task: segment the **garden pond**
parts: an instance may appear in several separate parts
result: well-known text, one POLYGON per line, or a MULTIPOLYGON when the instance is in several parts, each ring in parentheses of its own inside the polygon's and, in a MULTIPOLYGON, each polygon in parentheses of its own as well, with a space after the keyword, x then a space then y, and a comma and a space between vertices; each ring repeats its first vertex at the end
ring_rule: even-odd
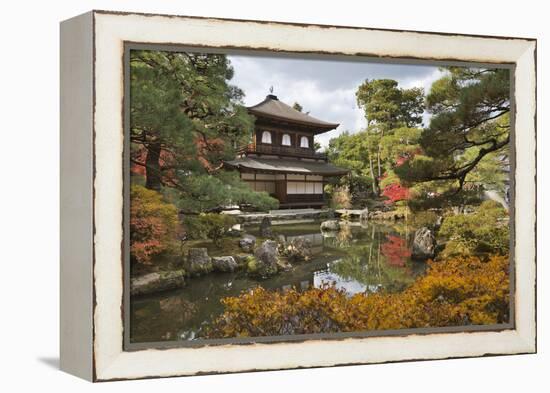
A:
MULTIPOLYGON (((320 222, 281 225, 271 227, 276 238, 282 235, 287 242, 294 237, 301 236, 308 238, 313 246, 313 258, 307 262, 293 263, 293 269, 262 280, 251 278, 243 272, 227 273, 214 273, 188 280, 185 287, 181 289, 131 298, 130 339, 132 343, 183 340, 192 340, 200 337, 201 328, 223 312, 222 298, 239 295, 243 291, 259 286, 272 290, 286 290, 293 288, 300 291, 312 287, 333 285, 351 295, 361 292, 373 293, 382 290, 389 292, 398 292, 403 290, 425 271, 426 263, 414 261, 410 259, 414 228, 407 226, 406 222, 386 223, 372 221, 361 225, 357 222, 342 226, 340 232, 324 234, 320 230, 320 222)), ((258 226, 246 226, 246 233, 258 235, 258 226)))

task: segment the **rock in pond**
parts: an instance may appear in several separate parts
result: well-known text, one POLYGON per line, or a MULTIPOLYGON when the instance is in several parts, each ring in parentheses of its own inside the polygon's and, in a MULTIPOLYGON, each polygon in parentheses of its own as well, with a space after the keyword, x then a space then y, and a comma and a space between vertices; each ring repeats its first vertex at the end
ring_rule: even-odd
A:
POLYGON ((214 271, 223 272, 233 272, 238 268, 238 264, 233 256, 223 256, 219 257, 212 257, 212 263, 213 269, 214 271))
POLYGON ((426 227, 423 227, 418 229, 415 233, 412 250, 412 255, 411 255, 413 259, 422 260, 433 258, 435 255, 436 240, 432 230, 426 227))
POLYGON ((246 234, 239 240, 239 245, 243 251, 248 252, 252 252, 256 243, 256 237, 252 235, 246 234))
POLYGON ((261 237, 267 238, 271 238, 273 235, 271 227, 272 225, 271 219, 267 216, 265 216, 262 220, 259 229, 259 233, 261 237))
POLYGON ((190 275, 194 276, 198 276, 210 273, 213 269, 212 262, 211 258, 208 256, 208 252, 206 248, 189 248, 188 255, 186 263, 186 269, 190 275))
POLYGON ((176 289, 184 286, 185 282, 185 270, 175 270, 177 271, 156 272, 137 277, 131 279, 130 286, 130 295, 141 295, 168 290, 176 289))
POLYGON ((284 245, 284 255, 292 261, 308 261, 312 256, 312 248, 311 241, 304 237, 300 236, 294 238, 284 245))
POLYGON ((320 227, 321 231, 339 231, 340 227, 340 225, 338 221, 336 220, 328 220, 323 222, 322 222, 320 227))
POLYGON ((249 274, 265 278, 273 275, 278 272, 279 255, 278 251, 277 242, 270 240, 265 240, 262 244, 255 252, 254 257, 249 259, 247 268, 249 274))

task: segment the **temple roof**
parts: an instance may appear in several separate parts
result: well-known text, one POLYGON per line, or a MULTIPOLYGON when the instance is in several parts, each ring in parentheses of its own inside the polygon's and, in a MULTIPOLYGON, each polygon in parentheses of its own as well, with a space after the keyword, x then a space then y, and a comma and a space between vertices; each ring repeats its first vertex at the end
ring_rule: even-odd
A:
POLYGON ((318 175, 333 176, 348 174, 349 170, 335 166, 329 163, 323 162, 299 160, 295 159, 272 159, 252 157, 243 157, 230 161, 226 161, 225 164, 231 167, 242 169, 240 168, 256 171, 267 172, 271 172, 318 175))
POLYGON ((256 105, 247 108, 251 114, 261 117, 266 117, 277 120, 281 120, 300 125, 303 125, 316 128, 321 132, 325 132, 334 129, 340 125, 337 123, 329 123, 299 111, 281 101, 274 95, 270 94, 261 102, 256 105))

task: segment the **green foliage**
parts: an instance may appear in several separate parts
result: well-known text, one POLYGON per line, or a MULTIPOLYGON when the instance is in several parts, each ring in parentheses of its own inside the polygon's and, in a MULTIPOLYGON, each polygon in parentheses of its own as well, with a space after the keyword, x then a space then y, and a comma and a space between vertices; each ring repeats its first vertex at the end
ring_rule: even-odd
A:
POLYGON ((248 184, 240 180, 238 172, 234 171, 224 170, 215 175, 195 173, 190 175, 184 180, 187 188, 185 193, 182 193, 177 190, 175 201, 181 209, 185 211, 200 212, 220 206, 233 205, 251 205, 257 210, 264 211, 277 208, 279 201, 271 197, 265 192, 256 192, 250 188, 248 184))
POLYGON ((142 264, 153 264, 152 258, 170 250, 173 246, 175 242, 178 229, 178 213, 175 206, 164 201, 161 194, 153 190, 149 190, 142 186, 132 185, 130 192, 130 251, 132 260, 142 264))
POLYGON ((189 215, 184 217, 184 223, 187 235, 192 239, 211 239, 217 246, 221 246, 222 242, 222 238, 226 235, 228 230, 237 223, 236 219, 232 216, 224 214, 210 213, 201 213, 200 215, 196 216, 189 215))
POLYGON ((360 293, 350 297, 344 292, 333 287, 315 288, 302 292, 292 290, 284 292, 270 291, 259 287, 237 296, 223 299, 224 311, 206 330, 205 335, 209 338, 247 337, 362 331, 393 329, 493 324, 509 322, 509 261, 507 256, 492 256, 487 262, 475 257, 450 259, 440 262, 430 262, 428 273, 402 292, 393 294, 383 293, 366 294, 360 293))
POLYGON ((344 132, 337 137, 330 140, 327 152, 330 162, 338 166, 346 168, 350 170, 350 175, 337 179, 339 185, 348 187, 355 203, 361 195, 366 192, 373 182, 370 172, 368 159, 369 153, 374 148, 369 143, 369 139, 365 137, 366 132, 362 131, 355 134, 344 132))
POLYGON ((396 166, 397 160, 404 157, 408 158, 412 157, 419 152, 419 142, 422 132, 420 128, 401 127, 393 130, 389 133, 386 133, 380 140, 380 158, 389 163, 386 169, 390 169, 396 166))
POLYGON ((225 55, 193 53, 179 53, 156 51, 131 51, 131 124, 132 140, 136 143, 144 145, 157 138, 170 147, 178 146, 177 154, 182 160, 196 161, 198 157, 192 157, 189 153, 201 153, 206 160, 215 159, 226 153, 233 157, 232 143, 228 143, 215 149, 201 150, 199 141, 206 144, 213 139, 221 138, 229 142, 246 142, 250 136, 253 121, 242 104, 243 91, 227 83, 233 76, 233 69, 225 55))
POLYGON ((249 274, 253 275, 257 273, 259 268, 257 259, 252 255, 251 255, 246 258, 246 269, 249 274))
POLYGON ((424 110, 424 99, 423 90, 418 88, 406 89, 399 88, 396 81, 387 79, 371 80, 366 79, 358 88, 356 95, 358 106, 363 109, 367 120, 367 128, 355 134, 344 133, 329 142, 328 156, 335 164, 351 169, 351 176, 341 180, 342 184, 349 186, 352 195, 361 195, 370 186, 374 195, 380 195, 380 189, 378 182, 386 170, 391 170, 396 164, 397 158, 410 156, 418 150, 418 141, 420 134, 420 130, 416 128, 422 121, 422 114, 424 110))
POLYGON ((385 124, 390 128, 395 128, 401 125, 408 127, 412 127, 422 122, 422 115, 424 108, 424 97, 423 90, 418 88, 406 89, 399 88, 396 80, 386 79, 367 80, 358 88, 356 93, 357 103, 364 110, 369 123, 385 124))
POLYGON ((494 188, 502 191, 506 175, 504 172, 507 165, 507 158, 510 133, 510 75, 508 69, 480 69, 460 67, 448 67, 446 75, 434 82, 426 99, 427 109, 432 115, 429 126, 422 132, 419 141, 422 152, 400 168, 396 172, 404 182, 413 183, 439 181, 438 187, 445 188, 445 193, 454 196, 464 190, 468 191, 474 186, 480 185, 488 189, 494 188))
MULTIPOLYGON (((507 148, 500 151, 489 153, 483 157, 472 171, 468 173, 465 180, 465 184, 483 185, 483 189, 497 191, 501 196, 505 195, 507 185, 510 179, 509 166, 508 150, 507 148)), ((480 148, 473 148, 467 150, 464 154, 464 161, 473 160, 475 156, 479 155, 480 148)))
POLYGON ((446 217, 439 231, 439 236, 448 239, 445 248, 440 255, 440 259, 458 255, 464 256, 486 254, 497 254, 504 255, 509 252, 509 245, 510 237, 507 211, 495 201, 487 201, 482 203, 476 212, 472 214, 460 214, 450 217, 446 217))
POLYGON ((427 227, 433 229, 437 220, 439 216, 436 212, 429 210, 422 210, 409 215, 408 216, 409 224, 414 228, 427 227))
POLYGON ((223 170, 223 161, 235 157, 235 147, 249 142, 253 126, 253 120, 242 103, 243 91, 228 83, 233 76, 233 70, 229 61, 223 54, 178 53, 157 51, 131 51, 131 72, 130 135, 131 143, 131 158, 133 165, 144 172, 146 187, 159 190, 163 186, 163 192, 183 210, 199 212, 230 204, 250 204, 262 210, 277 207, 277 201, 266 194, 256 193, 238 178, 237 174, 223 170))

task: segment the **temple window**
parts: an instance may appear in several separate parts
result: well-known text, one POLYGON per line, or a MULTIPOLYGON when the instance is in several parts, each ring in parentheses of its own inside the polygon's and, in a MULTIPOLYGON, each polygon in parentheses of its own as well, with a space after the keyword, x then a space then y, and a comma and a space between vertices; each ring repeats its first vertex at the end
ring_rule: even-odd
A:
POLYGON ((306 136, 302 136, 300 140, 300 147, 303 148, 309 148, 309 140, 306 136))
POLYGON ((261 142, 267 144, 271 144, 272 142, 271 133, 268 131, 263 131, 262 136, 261 142))
POLYGON ((291 139, 289 134, 284 134, 282 138, 282 145, 285 146, 291 146, 291 139))

